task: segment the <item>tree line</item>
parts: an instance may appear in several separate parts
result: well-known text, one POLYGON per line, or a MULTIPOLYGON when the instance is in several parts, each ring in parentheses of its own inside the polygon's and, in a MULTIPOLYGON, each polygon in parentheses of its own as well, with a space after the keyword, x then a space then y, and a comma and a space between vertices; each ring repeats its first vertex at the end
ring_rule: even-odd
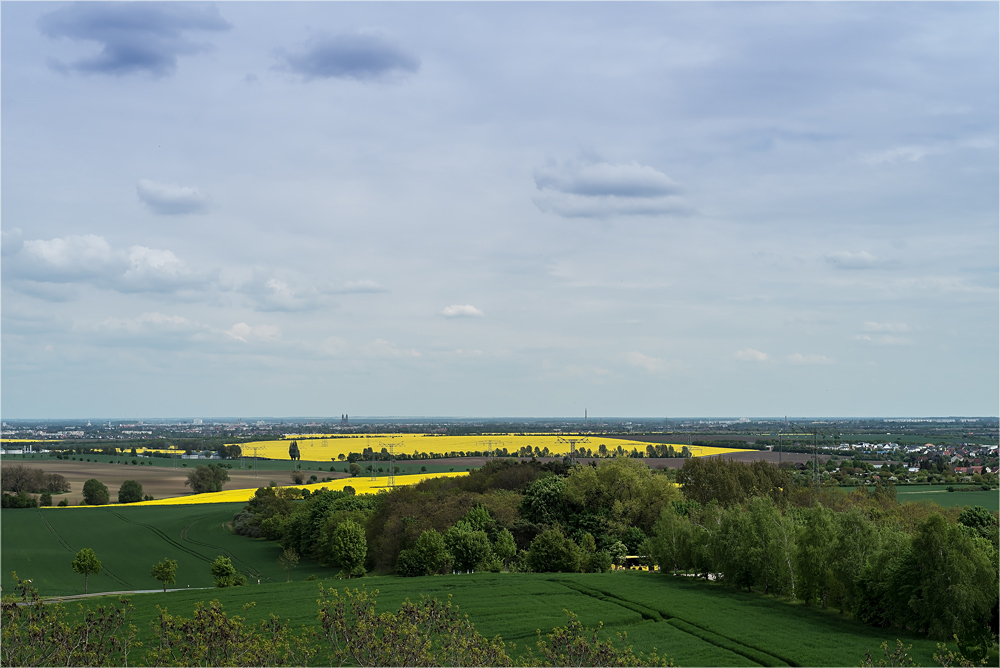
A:
POLYGON ((893 486, 882 482, 850 493, 794 481, 792 472, 762 461, 748 464, 720 458, 689 458, 672 481, 673 471, 655 471, 636 459, 616 458, 574 467, 562 462, 494 460, 464 477, 434 479, 365 497, 342 492, 262 488, 233 521, 237 533, 279 541, 283 547, 354 576, 370 571, 410 576, 469 571, 593 572, 607 570, 632 555, 667 575, 691 574, 717 583, 840 610, 870 625, 906 628, 945 640, 957 634, 965 644, 982 647, 996 637, 998 619, 998 516, 982 509, 943 509, 931 503, 898 503, 893 486))

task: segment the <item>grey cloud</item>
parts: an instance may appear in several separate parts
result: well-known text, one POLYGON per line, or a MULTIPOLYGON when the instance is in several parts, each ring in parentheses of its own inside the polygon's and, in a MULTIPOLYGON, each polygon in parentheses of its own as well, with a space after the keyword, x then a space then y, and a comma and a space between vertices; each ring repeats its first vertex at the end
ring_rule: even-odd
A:
POLYGON ((420 59, 384 37, 374 34, 356 32, 336 35, 322 35, 311 38, 295 51, 277 50, 277 55, 283 62, 285 69, 301 75, 306 79, 350 78, 357 80, 373 80, 392 75, 403 75, 417 72, 420 67, 420 59))
POLYGON ((540 194, 533 200, 540 210, 566 217, 602 218, 616 216, 686 214, 692 209, 679 195, 681 189, 671 178, 651 167, 632 162, 627 164, 615 164, 599 161, 572 161, 564 163, 550 163, 535 172, 535 185, 540 194))
POLYGON ((564 193, 587 196, 612 196, 626 198, 652 198, 679 194, 680 188, 672 179, 651 167, 640 165, 634 161, 628 164, 612 164, 605 162, 582 163, 578 162, 559 165, 551 164, 536 171, 535 178, 536 187, 540 190, 553 190, 564 193))
POLYGON ((159 183, 147 179, 143 179, 138 182, 136 189, 139 199, 153 212, 162 215, 177 215, 201 212, 207 208, 207 198, 197 188, 178 185, 174 183, 159 183))
POLYGON ((211 49, 211 45, 188 40, 186 33, 194 31, 222 31, 231 28, 214 6, 183 3, 139 3, 97 2, 71 4, 41 16, 37 25, 43 34, 55 38, 65 37, 73 40, 96 42, 101 46, 100 54, 68 64, 53 62, 53 66, 63 71, 120 75, 145 72, 155 77, 167 76, 176 70, 178 56, 200 53, 211 49))

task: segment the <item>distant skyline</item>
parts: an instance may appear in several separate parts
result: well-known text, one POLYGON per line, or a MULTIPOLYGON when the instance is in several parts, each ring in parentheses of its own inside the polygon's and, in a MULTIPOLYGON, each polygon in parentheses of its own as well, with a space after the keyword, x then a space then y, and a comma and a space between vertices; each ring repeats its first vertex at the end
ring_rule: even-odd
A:
POLYGON ((1000 147, 1000 7, 995 3, 3 3, 2 7, 2 193, 2 409, 2 419, 243 415, 582 416, 585 408, 610 415, 757 416, 997 416, 1000 399, 1000 147))

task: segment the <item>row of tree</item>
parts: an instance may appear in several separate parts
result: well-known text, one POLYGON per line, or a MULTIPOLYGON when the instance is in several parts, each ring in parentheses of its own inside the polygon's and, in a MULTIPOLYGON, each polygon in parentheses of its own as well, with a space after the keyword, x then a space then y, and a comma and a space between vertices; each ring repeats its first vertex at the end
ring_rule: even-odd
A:
POLYGON ((70 491, 70 485, 67 479, 61 474, 45 473, 42 469, 19 464, 5 464, 0 475, 2 482, 2 490, 16 494, 21 492, 32 493, 61 493, 70 491))
POLYGON ((897 503, 893 486, 884 483, 848 494, 838 489, 795 483, 792 472, 764 462, 749 464, 718 458, 690 458, 676 474, 676 486, 669 471, 658 472, 629 457, 585 465, 495 460, 463 477, 435 479, 369 496, 324 491, 313 493, 263 488, 233 521, 238 533, 280 541, 283 547, 356 575, 366 570, 410 576, 473 570, 589 572, 604 570, 633 554, 666 573, 697 574, 719 583, 825 606, 831 604, 869 624, 899 626, 943 637, 958 636, 979 642, 996 634, 998 535, 996 515, 982 510, 944 510, 932 504, 897 503), (354 561, 334 538, 347 532, 354 536, 354 561))

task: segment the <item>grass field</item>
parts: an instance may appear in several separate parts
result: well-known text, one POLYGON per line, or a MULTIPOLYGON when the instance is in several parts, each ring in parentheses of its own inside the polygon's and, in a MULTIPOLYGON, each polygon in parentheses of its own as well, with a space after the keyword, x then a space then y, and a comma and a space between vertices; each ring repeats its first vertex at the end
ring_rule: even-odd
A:
MULTIPOLYGON (((324 580, 326 586, 377 588, 380 610, 396 609, 406 599, 417 601, 422 594, 444 600, 449 596, 485 636, 501 635, 509 645, 517 645, 511 654, 518 656, 536 641, 536 631, 548 632, 566 623, 565 608, 574 612, 590 627, 604 621, 605 636, 624 631, 637 652, 655 650, 682 666, 848 666, 860 664, 867 647, 876 650, 883 640, 893 641, 897 636, 913 646, 912 655, 918 664, 931 665, 935 642, 889 629, 874 629, 839 616, 836 612, 804 607, 762 596, 729 590, 711 583, 664 575, 628 571, 603 574, 484 574, 414 578, 376 577, 352 581, 324 580)), ((131 598, 136 608, 135 622, 148 639, 149 621, 156 616, 156 605, 165 606, 172 614, 190 615, 196 601, 218 598, 230 614, 244 614, 251 620, 263 619, 272 612, 297 626, 316 624, 317 583, 298 581, 234 589, 137 595, 131 598), (258 604, 246 614, 240 611, 247 600, 258 604)))
MULTIPOLYGON (((981 506, 991 511, 1000 510, 1000 495, 997 490, 985 491, 962 491, 948 492, 947 488, 951 485, 904 485, 896 487, 897 500, 902 503, 909 502, 932 502, 938 504, 944 508, 967 506, 981 506)), ((955 490, 967 489, 971 486, 954 485, 955 490)), ((844 487, 843 489, 848 492, 852 491, 855 487, 844 487)))
MULTIPOLYGON (((243 503, 188 506, 145 507, 105 506, 82 511, 66 510, 4 510, 0 527, 0 550, 3 556, 3 571, 0 578, 5 592, 14 585, 9 572, 16 571, 21 578, 30 578, 43 595, 69 595, 83 593, 83 577, 73 572, 70 565, 76 552, 85 547, 92 547, 103 564, 103 572, 89 579, 90 592, 154 589, 161 585, 148 574, 152 565, 164 558, 178 559, 177 587, 210 587, 214 583, 209 571, 211 562, 221 554, 233 557, 233 564, 255 581, 259 577, 265 582, 285 581, 285 573, 277 566, 276 559, 281 550, 278 544, 235 535, 224 525, 243 507, 243 503)), ((329 570, 304 558, 293 574, 300 579, 312 574, 329 576, 329 570)))

